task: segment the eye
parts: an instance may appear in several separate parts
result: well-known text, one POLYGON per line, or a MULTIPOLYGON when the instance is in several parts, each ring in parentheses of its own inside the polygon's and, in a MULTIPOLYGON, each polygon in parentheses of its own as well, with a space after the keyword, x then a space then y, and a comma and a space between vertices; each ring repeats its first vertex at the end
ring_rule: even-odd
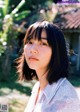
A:
POLYGON ((32 41, 28 41, 27 44, 33 44, 32 41))
POLYGON ((42 41, 42 45, 47 46, 47 44, 43 42, 42 41))
POLYGON ((28 44, 32 44, 31 40, 30 42, 29 40, 28 44))
POLYGON ((48 46, 48 43, 44 42, 41 42, 40 45, 47 46, 48 46))

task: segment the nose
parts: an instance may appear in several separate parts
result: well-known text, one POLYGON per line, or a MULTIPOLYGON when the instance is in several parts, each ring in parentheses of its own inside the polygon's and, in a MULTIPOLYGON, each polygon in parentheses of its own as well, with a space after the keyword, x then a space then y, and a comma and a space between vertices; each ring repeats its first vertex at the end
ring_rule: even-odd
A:
POLYGON ((33 44, 30 49, 30 52, 33 53, 38 53, 38 45, 37 44, 33 44))

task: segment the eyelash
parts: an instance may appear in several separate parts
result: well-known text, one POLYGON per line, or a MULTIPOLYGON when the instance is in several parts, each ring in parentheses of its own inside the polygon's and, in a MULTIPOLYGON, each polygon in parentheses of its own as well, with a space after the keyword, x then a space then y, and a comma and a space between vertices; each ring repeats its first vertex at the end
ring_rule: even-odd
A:
POLYGON ((41 45, 47 46, 47 44, 43 42, 41 42, 41 45))
MULTIPOLYGON (((40 45, 47 46, 48 46, 47 43, 44 42, 40 42, 40 45)), ((28 40, 27 44, 33 44, 33 42, 29 41, 28 40)))
POLYGON ((28 41, 27 44, 32 44, 32 42, 30 41, 28 41))

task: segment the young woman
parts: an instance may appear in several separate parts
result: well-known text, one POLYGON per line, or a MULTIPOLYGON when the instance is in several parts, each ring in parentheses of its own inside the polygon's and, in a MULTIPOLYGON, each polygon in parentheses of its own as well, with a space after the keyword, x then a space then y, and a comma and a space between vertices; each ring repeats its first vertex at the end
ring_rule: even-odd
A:
POLYGON ((28 104, 24 112, 80 112, 80 104, 76 93, 73 86, 71 84, 67 79, 68 75, 68 58, 66 48, 66 46, 63 33, 62 32, 56 25, 47 21, 42 21, 44 22, 37 22, 31 25, 27 30, 24 40, 24 47, 22 56, 19 58, 18 63, 18 72, 21 80, 22 79, 31 80, 35 78, 39 81, 34 85, 30 99, 28 104))

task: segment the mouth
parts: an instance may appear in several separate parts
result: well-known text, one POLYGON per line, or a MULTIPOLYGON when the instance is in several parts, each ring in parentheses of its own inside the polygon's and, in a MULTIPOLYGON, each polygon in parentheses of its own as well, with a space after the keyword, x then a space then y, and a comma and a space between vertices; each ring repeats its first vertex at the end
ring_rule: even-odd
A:
POLYGON ((38 61, 40 60, 34 57, 29 57, 29 60, 32 61, 38 61))

